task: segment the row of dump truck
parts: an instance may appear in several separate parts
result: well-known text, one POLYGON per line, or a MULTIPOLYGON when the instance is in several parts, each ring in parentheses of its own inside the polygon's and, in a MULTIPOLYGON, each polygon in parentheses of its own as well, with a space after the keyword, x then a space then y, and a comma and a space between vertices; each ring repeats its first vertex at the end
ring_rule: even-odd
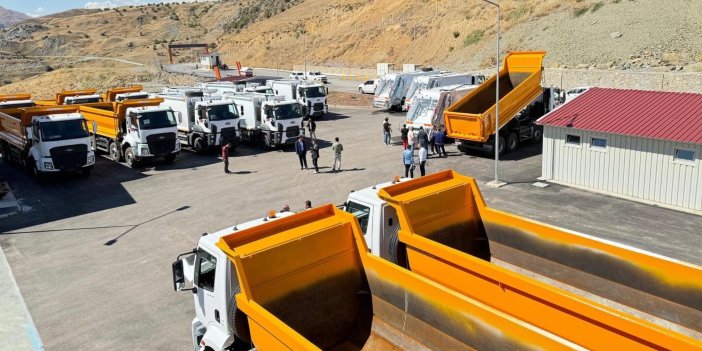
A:
POLYGON ((101 95, 92 89, 58 92, 53 100, 33 100, 30 94, 0 95, 0 151, 7 162, 17 163, 40 178, 49 173, 71 171, 78 171, 88 176, 95 165, 95 152, 102 152, 117 163, 123 161, 130 167, 136 167, 146 159, 162 158, 168 163, 173 162, 183 146, 188 146, 198 153, 216 150, 227 144, 237 147, 241 141, 252 143, 266 149, 291 144, 304 134, 303 117, 318 118, 328 113, 327 90, 322 84, 284 80, 268 81, 266 86, 248 86, 226 82, 204 83, 191 87, 167 87, 158 93, 146 93, 140 86, 111 89, 101 95))
POLYGON ((417 179, 398 179, 350 193, 344 206, 327 205, 297 213, 270 211, 265 217, 200 237, 197 248, 180 255, 172 265, 174 290, 192 292, 196 313, 191 325, 194 350, 481 350, 702 350, 702 267, 662 257, 642 250, 544 224, 486 206, 475 180, 448 170, 417 179))
POLYGON ((497 77, 493 76, 486 80, 483 75, 453 74, 442 72, 417 72, 389 74, 382 79, 375 92, 374 107, 395 108, 408 111, 405 124, 409 127, 430 129, 436 127, 441 130, 445 129, 448 136, 456 141, 459 150, 465 152, 470 150, 493 151, 497 139, 500 154, 515 151, 521 143, 529 141, 539 142, 544 134, 542 128, 535 123, 537 119, 556 108, 563 103, 563 97, 559 89, 551 87, 541 87, 545 52, 511 52, 505 57, 503 66, 499 73, 499 126, 496 126, 496 93, 497 77))

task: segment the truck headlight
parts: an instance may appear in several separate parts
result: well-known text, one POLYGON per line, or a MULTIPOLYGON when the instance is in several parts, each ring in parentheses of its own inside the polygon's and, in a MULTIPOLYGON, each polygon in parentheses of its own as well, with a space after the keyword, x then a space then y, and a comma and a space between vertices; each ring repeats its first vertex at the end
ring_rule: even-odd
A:
POLYGON ((92 164, 95 163, 95 156, 93 155, 88 155, 87 162, 88 164, 92 164))
POLYGON ((145 145, 141 147, 141 156, 146 156, 150 155, 150 151, 148 146, 145 145))
POLYGON ((44 165, 44 169, 48 170, 52 170, 54 169, 53 164, 52 162, 44 162, 43 165, 44 165))

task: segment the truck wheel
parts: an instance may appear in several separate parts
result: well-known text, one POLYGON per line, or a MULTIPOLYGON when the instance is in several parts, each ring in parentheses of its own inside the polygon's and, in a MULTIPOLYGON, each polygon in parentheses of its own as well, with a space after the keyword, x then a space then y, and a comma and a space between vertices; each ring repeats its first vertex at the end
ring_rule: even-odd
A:
POLYGON ((541 127, 535 127, 535 129, 533 131, 532 137, 532 141, 536 142, 537 143, 541 141, 543 136, 543 131, 541 127))
POLYGON ((116 162, 120 162, 122 158, 122 157, 118 143, 114 141, 111 141, 109 145, 109 155, 112 160, 116 162))
POLYGON ((408 268, 406 245, 399 241, 399 235, 398 235, 400 227, 398 225, 392 232, 389 238, 389 260, 393 263, 399 266, 404 268, 408 268))
POLYGON ((176 154, 170 154, 164 157, 165 164, 172 164, 176 158, 176 154))
POLYGON ((30 159, 32 169, 32 175, 39 181, 43 181, 45 178, 45 174, 37 168, 35 161, 32 159, 30 159))
POLYGON ((507 152, 511 152, 515 151, 518 147, 518 138, 516 134, 514 133, 509 133, 507 139, 506 143, 506 148, 507 152))
POLYGON ((363 92, 362 88, 357 89, 359 90, 359 94, 363 94, 363 92))
POLYGON ((259 140, 259 147, 266 150, 270 149, 271 147, 270 137, 269 136, 265 134, 261 134, 259 140))
POLYGON ((10 162, 10 148, 8 144, 3 143, 1 146, 2 146, 2 150, 1 148, 0 152, 2 152, 2 158, 5 163, 9 164, 10 162))
POLYGON ((132 147, 128 147, 125 151, 125 161, 127 165, 131 168, 133 168, 137 167, 138 163, 135 158, 132 147))
POLYGON ((200 154, 204 153, 205 149, 203 141, 201 137, 196 137, 193 142, 193 149, 194 149, 196 153, 200 154))
POLYGON ((229 311, 229 318, 230 326, 233 332, 237 339, 243 341, 241 342, 250 343, 251 341, 250 329, 248 322, 248 317, 237 307, 236 300, 236 295, 242 291, 238 285, 232 295, 229 311))
MULTIPOLYGON (((499 138, 499 147, 498 152, 500 156, 504 154, 505 152, 505 138, 501 136, 499 138)), ((493 152, 494 154, 494 150, 493 148, 493 152)))

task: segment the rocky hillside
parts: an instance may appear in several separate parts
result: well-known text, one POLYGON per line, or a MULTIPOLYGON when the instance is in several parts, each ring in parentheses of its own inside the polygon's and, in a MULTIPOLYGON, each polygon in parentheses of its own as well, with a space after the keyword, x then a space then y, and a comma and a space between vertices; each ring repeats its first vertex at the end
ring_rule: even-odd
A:
POLYGON ((0 28, 3 28, 13 24, 30 18, 29 16, 23 13, 7 9, 0 6, 0 28))
MULTIPOLYGON (((84 56, 120 58, 154 67, 167 62, 167 43, 205 43, 224 54, 225 62, 241 61, 245 66, 289 68, 306 60, 311 64, 362 67, 375 67, 376 62, 405 63, 412 62, 429 66, 452 69, 477 69, 494 64, 495 9, 479 1, 449 0, 428 1, 420 0, 230 0, 210 2, 121 7, 107 10, 78 10, 31 20, 0 30, 0 84, 13 82, 39 73, 50 76, 46 71, 74 67, 101 67, 103 60, 84 61, 84 56)), ((600 69, 683 70, 702 70, 702 1, 679 0, 501 0, 502 50, 544 50, 548 52, 546 65, 552 67, 600 69)), ((176 62, 192 62, 197 53, 186 50, 176 52, 176 62)))

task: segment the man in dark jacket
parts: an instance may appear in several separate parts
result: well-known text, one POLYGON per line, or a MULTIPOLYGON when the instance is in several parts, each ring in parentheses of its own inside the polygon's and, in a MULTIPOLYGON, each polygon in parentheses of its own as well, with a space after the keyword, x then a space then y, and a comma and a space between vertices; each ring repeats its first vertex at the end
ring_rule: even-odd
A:
POLYGON ((312 140, 316 139, 316 132, 315 134, 316 128, 316 124, 313 118, 311 117, 309 117, 308 126, 309 133, 312 140))
POLYGON ((300 166, 301 166, 301 170, 309 168, 307 166, 306 158, 307 146, 304 140, 304 136, 300 135, 298 141, 295 142, 295 150, 299 158, 300 166))
POLYGON ((408 134, 409 130, 404 123, 400 131, 401 133, 401 138, 403 145, 403 149, 405 149, 405 151, 408 147, 408 134))
POLYGON ((439 157, 442 157, 442 153, 443 153, 443 157, 447 157, 447 156, 444 145, 445 144, 446 132, 444 128, 443 127, 434 133, 433 134, 433 139, 435 147, 439 157))
POLYGON ((420 127, 418 132, 417 135, 417 140, 420 147, 428 148, 429 141, 428 139, 428 135, 424 129, 420 127))

